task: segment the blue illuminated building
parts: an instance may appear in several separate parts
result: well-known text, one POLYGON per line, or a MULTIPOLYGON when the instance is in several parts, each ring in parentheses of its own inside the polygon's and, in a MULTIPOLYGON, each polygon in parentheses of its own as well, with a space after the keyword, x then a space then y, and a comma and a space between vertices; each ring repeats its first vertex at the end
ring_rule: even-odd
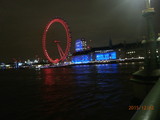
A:
POLYGON ((75 48, 77 48, 75 50, 76 52, 83 51, 83 50, 82 47, 83 49, 82 45, 82 41, 80 40, 76 40, 75 48))
POLYGON ((76 40, 75 45, 75 51, 78 52, 83 51, 87 49, 86 40, 83 38, 76 40))
POLYGON ((108 49, 102 49, 93 48, 89 50, 87 50, 86 40, 83 38, 76 40, 75 45, 75 53, 73 53, 72 58, 72 63, 77 64, 84 64, 88 63, 101 62, 105 62, 110 60, 114 60, 117 59, 117 55, 115 51, 110 48, 108 49))
POLYGON ((112 51, 113 52, 100 53, 96 53, 96 59, 94 60, 99 61, 109 60, 113 59, 111 60, 116 59, 116 52, 112 51))
POLYGON ((100 50, 90 49, 92 50, 88 50, 76 52, 72 55, 72 63, 77 64, 82 64, 91 63, 102 62, 106 62, 108 61, 117 59, 117 55, 115 51, 113 50, 100 50))
MULTIPOLYGON (((104 47, 100 47, 88 49, 84 49, 83 44, 80 48, 80 45, 78 46, 79 48, 75 48, 75 53, 72 54, 72 63, 76 64, 95 63, 100 63, 117 62, 121 62, 128 61, 126 62, 141 61, 139 62, 144 61, 145 52, 144 51, 145 45, 143 43, 139 42, 131 43, 126 43, 124 40, 124 43, 120 43, 115 45, 112 45, 110 41, 110 43, 109 46, 104 47), (82 50, 81 48, 82 46, 82 50)), ((158 59, 160 55, 160 47, 158 47, 157 51, 156 49, 157 57, 158 59)), ((157 46, 160 46, 160 42, 159 43, 158 41, 157 46)), ((80 38, 79 40, 81 40, 80 38)), ((78 42, 77 44, 79 44, 78 42)), ((74 46, 76 47, 76 45, 74 46)), ((86 47, 86 44, 85 45, 86 47)))
POLYGON ((89 55, 77 55, 76 57, 75 55, 72 59, 72 62, 76 64, 79 64, 88 63, 92 60, 91 59, 89 55))

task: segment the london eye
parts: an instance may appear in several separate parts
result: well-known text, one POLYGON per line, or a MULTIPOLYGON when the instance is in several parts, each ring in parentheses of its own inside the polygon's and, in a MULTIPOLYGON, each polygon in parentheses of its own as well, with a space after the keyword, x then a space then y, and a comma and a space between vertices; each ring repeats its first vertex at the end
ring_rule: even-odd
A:
POLYGON ((58 17, 54 19, 49 22, 46 26, 43 33, 42 42, 42 46, 43 52, 48 61, 52 63, 57 63, 62 62, 66 60, 69 53, 69 52, 71 45, 71 36, 69 27, 66 21, 59 17, 58 17), (55 23, 60 23, 63 27, 63 28, 65 31, 65 36, 66 36, 64 40, 52 40, 52 43, 50 43, 55 45, 53 46, 56 46, 53 51, 54 52, 50 53, 48 48, 47 47, 48 40, 47 39, 47 35, 49 34, 47 34, 53 24, 53 27, 55 23), (51 57, 53 53, 54 55, 56 51, 56 55, 57 54, 59 55, 56 57, 51 57), (65 43, 63 46, 63 49, 61 45, 62 42, 66 42, 65 43), (55 50, 56 49, 58 50, 55 50))

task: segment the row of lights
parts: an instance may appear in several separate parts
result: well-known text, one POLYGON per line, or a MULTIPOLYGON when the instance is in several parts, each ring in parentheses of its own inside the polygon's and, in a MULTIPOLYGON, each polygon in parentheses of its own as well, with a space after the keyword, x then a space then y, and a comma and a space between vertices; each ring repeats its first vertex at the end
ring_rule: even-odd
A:
POLYGON ((131 52, 126 52, 126 54, 132 54, 137 52, 134 51, 129 51, 131 52))

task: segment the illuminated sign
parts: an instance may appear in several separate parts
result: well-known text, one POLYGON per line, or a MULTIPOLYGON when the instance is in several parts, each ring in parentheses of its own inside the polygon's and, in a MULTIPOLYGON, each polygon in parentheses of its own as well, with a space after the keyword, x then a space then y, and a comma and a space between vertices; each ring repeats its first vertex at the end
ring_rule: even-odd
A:
POLYGON ((116 59, 117 57, 116 56, 116 52, 109 52, 105 53, 97 53, 96 56, 96 60, 98 61, 103 60, 116 59))

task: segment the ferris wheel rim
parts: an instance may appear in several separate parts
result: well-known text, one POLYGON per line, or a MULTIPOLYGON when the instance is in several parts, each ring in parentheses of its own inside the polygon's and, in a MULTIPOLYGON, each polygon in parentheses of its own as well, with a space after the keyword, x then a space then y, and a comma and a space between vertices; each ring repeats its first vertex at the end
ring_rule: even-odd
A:
POLYGON ((57 17, 57 18, 52 19, 46 26, 43 33, 42 42, 42 46, 43 52, 45 56, 49 61, 49 62, 53 63, 57 63, 61 61, 64 61, 66 58, 69 52, 71 45, 71 36, 69 27, 66 21, 61 18, 57 17), (47 49, 46 48, 46 41, 47 33, 51 25, 55 23, 59 23, 64 27, 66 35, 66 42, 67 40, 64 53, 63 57, 55 59, 51 58, 49 54, 48 53, 47 49))

